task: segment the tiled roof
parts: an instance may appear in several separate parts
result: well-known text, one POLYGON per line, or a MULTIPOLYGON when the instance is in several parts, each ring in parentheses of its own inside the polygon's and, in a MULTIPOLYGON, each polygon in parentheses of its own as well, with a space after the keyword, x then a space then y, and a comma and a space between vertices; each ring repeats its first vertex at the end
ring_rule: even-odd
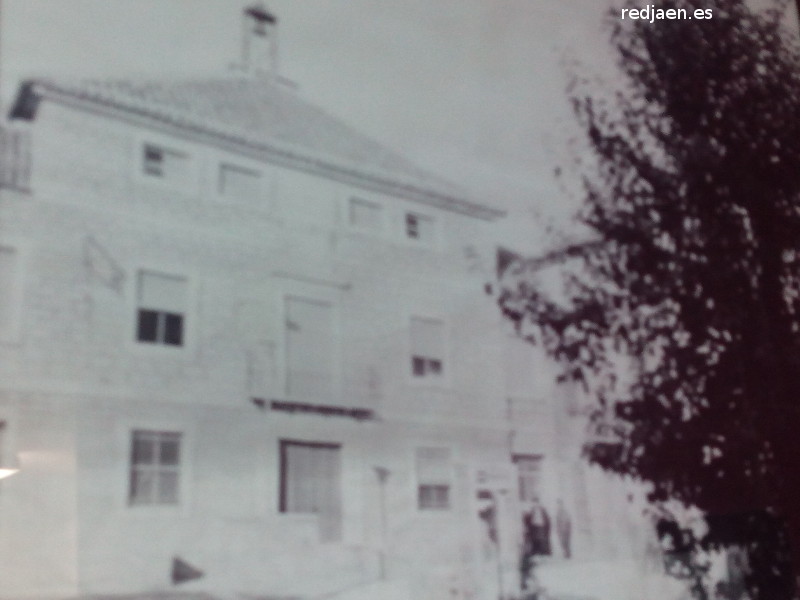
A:
POLYGON ((353 128, 305 101, 294 91, 264 78, 232 76, 209 79, 177 80, 138 80, 62 81, 47 79, 32 80, 24 85, 11 117, 33 118, 39 97, 47 97, 133 117, 158 125, 176 127, 187 132, 201 133, 261 155, 268 160, 291 167, 319 173, 365 188, 484 218, 496 218, 504 213, 468 199, 463 190, 419 168, 404 158, 358 132, 353 128))

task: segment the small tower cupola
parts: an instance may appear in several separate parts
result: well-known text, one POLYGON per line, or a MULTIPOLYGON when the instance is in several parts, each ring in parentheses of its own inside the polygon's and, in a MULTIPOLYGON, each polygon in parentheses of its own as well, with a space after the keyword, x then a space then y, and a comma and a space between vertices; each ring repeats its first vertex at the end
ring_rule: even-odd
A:
POLYGON ((258 2, 244 9, 243 16, 243 32, 242 65, 246 73, 263 77, 277 77, 277 19, 262 3, 258 2))

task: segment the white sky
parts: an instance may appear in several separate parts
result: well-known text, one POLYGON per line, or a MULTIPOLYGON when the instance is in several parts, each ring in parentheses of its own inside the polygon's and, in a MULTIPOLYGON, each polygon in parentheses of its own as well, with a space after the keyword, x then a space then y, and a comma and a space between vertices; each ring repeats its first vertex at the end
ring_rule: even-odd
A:
MULTIPOLYGON (((280 73, 298 84, 303 97, 428 169, 465 186, 478 200, 512 210, 513 221, 530 214, 532 206, 546 215, 564 215, 569 201, 554 183, 553 170, 563 160, 566 139, 574 127, 566 100, 564 58, 576 58, 602 72, 609 61, 601 25, 606 1, 590 0, 271 0, 266 4, 279 18, 280 73)), ((51 74, 80 77, 212 73, 223 71, 240 56, 241 0, 2 0, 0 32, 0 77, 2 99, 7 104, 22 76, 51 74)))

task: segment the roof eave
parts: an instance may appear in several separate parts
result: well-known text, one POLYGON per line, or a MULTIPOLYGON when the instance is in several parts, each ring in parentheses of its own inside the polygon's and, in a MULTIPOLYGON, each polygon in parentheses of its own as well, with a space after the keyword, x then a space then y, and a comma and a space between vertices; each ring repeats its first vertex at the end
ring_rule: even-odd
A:
POLYGON ((370 173, 355 166, 347 165, 325 157, 316 156, 284 144, 256 141, 239 134, 214 128, 202 123, 132 106, 110 99, 75 93, 42 81, 28 81, 22 85, 9 117, 34 121, 41 98, 88 110, 141 125, 172 129, 174 134, 221 146, 226 149, 289 168, 327 177, 365 190, 397 196, 415 202, 484 220, 495 220, 505 216, 506 212, 384 174, 370 173))

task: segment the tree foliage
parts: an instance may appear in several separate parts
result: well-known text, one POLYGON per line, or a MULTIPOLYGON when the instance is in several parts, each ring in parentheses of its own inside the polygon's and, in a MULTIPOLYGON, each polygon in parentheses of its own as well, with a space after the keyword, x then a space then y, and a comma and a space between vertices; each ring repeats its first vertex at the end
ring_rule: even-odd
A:
POLYGON ((505 282, 499 301, 504 314, 564 365, 564 378, 583 382, 596 394, 603 419, 613 410, 625 433, 620 444, 596 444, 588 448, 588 458, 605 469, 653 483, 652 500, 675 498, 710 514, 705 546, 743 545, 750 551, 753 573, 750 583, 756 598, 792 598, 793 581, 783 524, 787 522, 795 547, 800 551, 800 528, 793 504, 800 500, 796 462, 800 456, 800 111, 800 54, 774 13, 752 13, 741 0, 673 0, 659 4, 659 8, 712 8, 714 18, 650 22, 613 19, 611 39, 622 76, 619 90, 603 98, 593 83, 576 78, 569 96, 591 152, 580 157, 583 204, 579 219, 593 231, 595 240, 563 255, 563 276, 568 282, 566 299, 555 299, 531 280, 542 261, 524 261, 505 282))

